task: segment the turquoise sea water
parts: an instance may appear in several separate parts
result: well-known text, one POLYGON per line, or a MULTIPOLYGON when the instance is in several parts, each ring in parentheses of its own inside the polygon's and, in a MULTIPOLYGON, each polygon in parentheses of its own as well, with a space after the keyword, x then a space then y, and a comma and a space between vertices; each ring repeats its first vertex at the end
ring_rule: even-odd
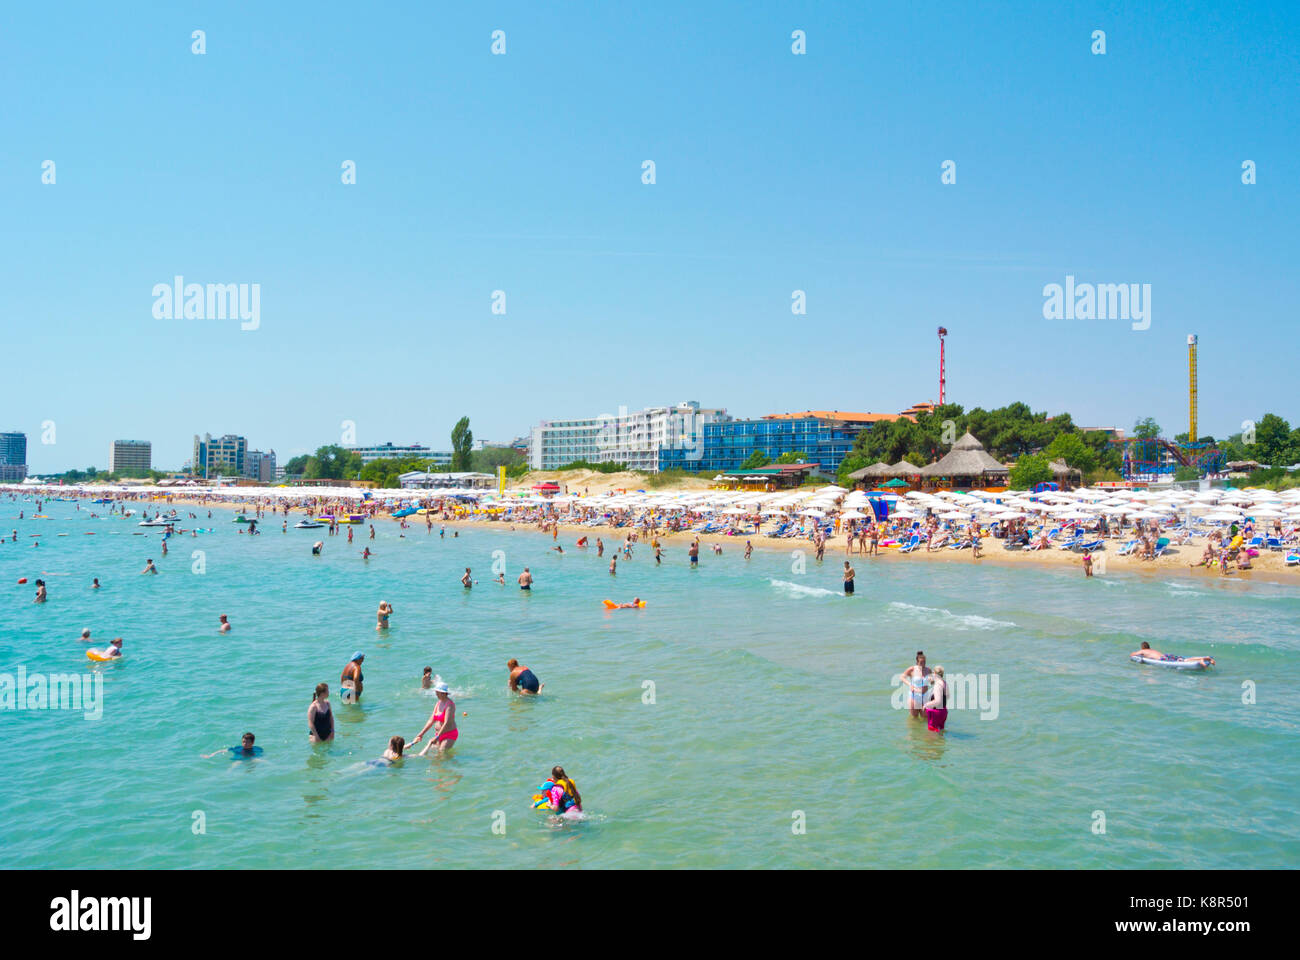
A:
POLYGON ((358 526, 355 543, 267 520, 261 537, 240 536, 231 511, 213 510, 212 534, 176 536, 163 560, 156 531, 49 502, 50 520, 33 520, 34 503, 0 502, 0 530, 18 529, 19 543, 0 546, 0 672, 103 674, 103 718, 70 711, 0 710, 0 866, 7 867, 930 867, 1296 867, 1299 863, 1300 591, 1293 586, 1157 579, 987 565, 856 561, 858 594, 842 597, 837 553, 799 573, 790 551, 703 550, 699 570, 688 569, 684 547, 671 546, 661 568, 642 546, 612 579, 593 549, 550 553, 551 537, 481 526, 445 538, 381 521, 373 544, 358 526), (892 679, 921 647, 950 674, 997 676, 997 718, 954 708, 942 737, 892 707, 892 679), (459 745, 448 759, 409 758, 393 769, 368 767, 394 733, 413 737, 434 703, 418 686, 425 664, 448 681, 461 713, 459 745), (529 798, 556 762, 564 765, 584 794, 587 821, 561 824, 530 809, 529 798), (1215 656, 1214 672, 1182 674, 1127 662, 1142 638, 1164 651, 1215 656), (308 745, 305 710, 319 680, 330 683, 339 734, 331 745, 308 745), (367 652, 364 704, 345 707, 337 697, 339 672, 355 648, 367 652), (536 701, 506 694, 506 659, 528 663, 547 686, 536 701), (77 636, 85 625, 99 642, 123 635, 126 659, 92 666, 77 636), (199 756, 234 743, 252 729, 265 755, 255 763, 199 756), (375 607, 385 598, 397 608, 387 635, 375 633, 375 607), (647 598, 644 611, 603 611, 601 599, 647 598), (525 563, 537 578, 530 596, 512 584, 525 563), (50 602, 31 604, 37 576, 48 580, 50 602), (498 549, 511 585, 489 582, 498 549), (457 579, 467 564, 481 583, 465 592, 457 579), (159 562, 160 576, 138 576, 147 556, 159 562), (234 632, 218 635, 217 614, 229 613, 234 632), (205 573, 192 572, 192 551, 204 550, 205 573), (1257 703, 1243 703, 1243 684, 1254 685, 1257 703))

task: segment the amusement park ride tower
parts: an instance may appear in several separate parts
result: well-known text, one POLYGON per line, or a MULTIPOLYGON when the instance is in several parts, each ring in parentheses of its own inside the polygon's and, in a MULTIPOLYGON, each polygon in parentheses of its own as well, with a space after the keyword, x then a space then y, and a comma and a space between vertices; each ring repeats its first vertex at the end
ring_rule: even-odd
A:
POLYGON ((1143 438, 1131 437, 1114 443, 1122 452, 1122 473, 1125 479, 1152 482, 1166 479, 1180 467, 1193 467, 1203 475, 1220 471, 1223 466, 1223 455, 1212 442, 1200 442, 1198 432, 1198 336, 1190 333, 1187 337, 1188 364, 1188 433, 1185 441, 1172 441, 1157 437, 1143 438))
POLYGON ((938 329, 938 335, 940 343, 939 374, 939 396, 938 401, 939 405, 943 405, 945 401, 946 378, 945 373, 945 358, 944 351, 947 332, 945 327, 940 326, 938 329))

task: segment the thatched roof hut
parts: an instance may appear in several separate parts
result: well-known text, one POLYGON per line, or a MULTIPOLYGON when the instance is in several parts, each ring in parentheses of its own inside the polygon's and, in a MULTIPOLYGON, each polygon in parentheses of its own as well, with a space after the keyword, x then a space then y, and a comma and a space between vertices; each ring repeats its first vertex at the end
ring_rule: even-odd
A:
POLYGON ((891 475, 883 471, 889 471, 890 467, 887 463, 882 461, 878 462, 869 466, 848 474, 849 478, 855 480, 874 479, 891 475))
POLYGON ((927 478, 937 478, 941 477, 971 479, 993 476, 1004 478, 1008 473, 1008 468, 988 454, 980 442, 968 431, 956 442, 948 453, 938 461, 919 470, 920 475, 927 478))

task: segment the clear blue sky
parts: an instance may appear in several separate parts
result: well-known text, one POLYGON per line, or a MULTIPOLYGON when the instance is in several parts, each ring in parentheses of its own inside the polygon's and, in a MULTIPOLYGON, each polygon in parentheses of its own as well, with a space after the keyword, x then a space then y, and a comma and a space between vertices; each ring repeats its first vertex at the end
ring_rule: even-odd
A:
POLYGON ((359 443, 423 441, 445 450, 454 420, 468 413, 477 438, 506 441, 539 420, 694 399, 747 416, 812 407, 893 412, 937 394, 937 325, 949 327, 949 400, 986 408, 1017 400, 1097 426, 1155 416, 1169 435, 1186 429, 1186 334, 1201 335, 1201 431, 1224 435, 1269 409, 1296 421, 1297 224, 1300 220, 1300 5, 1277 3, 671 3, 180 4, 10 6, 0 24, 0 310, 4 356, 0 428, 26 430, 33 471, 105 465, 112 438, 153 440, 155 466, 179 467, 196 432, 238 433, 282 458, 338 440, 341 420, 355 420, 359 443), (154 320, 152 286, 179 273, 192 283, 261 283, 261 329, 244 332, 234 320, 154 320), (1152 284, 1151 329, 1116 320, 1044 321, 1042 288, 1072 273, 1082 282, 1152 284), (792 290, 807 291, 808 316, 791 316, 792 290), (807 31, 807 55, 791 54, 791 30, 807 31), (1090 54, 1092 30, 1106 30, 1107 55, 1090 54), (507 292, 507 316, 489 312, 494 289, 507 292), (357 185, 340 184, 342 161, 357 162, 357 185), (942 161, 957 162, 957 185, 940 184, 942 161), (1258 184, 1241 184, 1241 161, 1256 161, 1258 184), (191 30, 206 30, 206 55, 191 54, 191 30), (506 31, 507 55, 490 54, 494 29, 506 31), (640 183, 644 159, 656 161, 657 184, 640 183), (55 160, 57 184, 41 184, 42 161, 55 160), (39 443, 43 420, 56 422, 56 444, 39 443))

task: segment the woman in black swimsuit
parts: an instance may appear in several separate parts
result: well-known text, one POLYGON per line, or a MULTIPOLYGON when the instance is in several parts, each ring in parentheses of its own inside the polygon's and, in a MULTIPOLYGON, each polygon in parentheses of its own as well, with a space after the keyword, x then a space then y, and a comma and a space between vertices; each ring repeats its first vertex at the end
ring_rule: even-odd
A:
POLYGON ((319 683, 316 688, 314 697, 308 711, 309 734, 310 742, 319 743, 331 741, 334 735, 334 720, 328 697, 329 692, 327 683, 319 683))

